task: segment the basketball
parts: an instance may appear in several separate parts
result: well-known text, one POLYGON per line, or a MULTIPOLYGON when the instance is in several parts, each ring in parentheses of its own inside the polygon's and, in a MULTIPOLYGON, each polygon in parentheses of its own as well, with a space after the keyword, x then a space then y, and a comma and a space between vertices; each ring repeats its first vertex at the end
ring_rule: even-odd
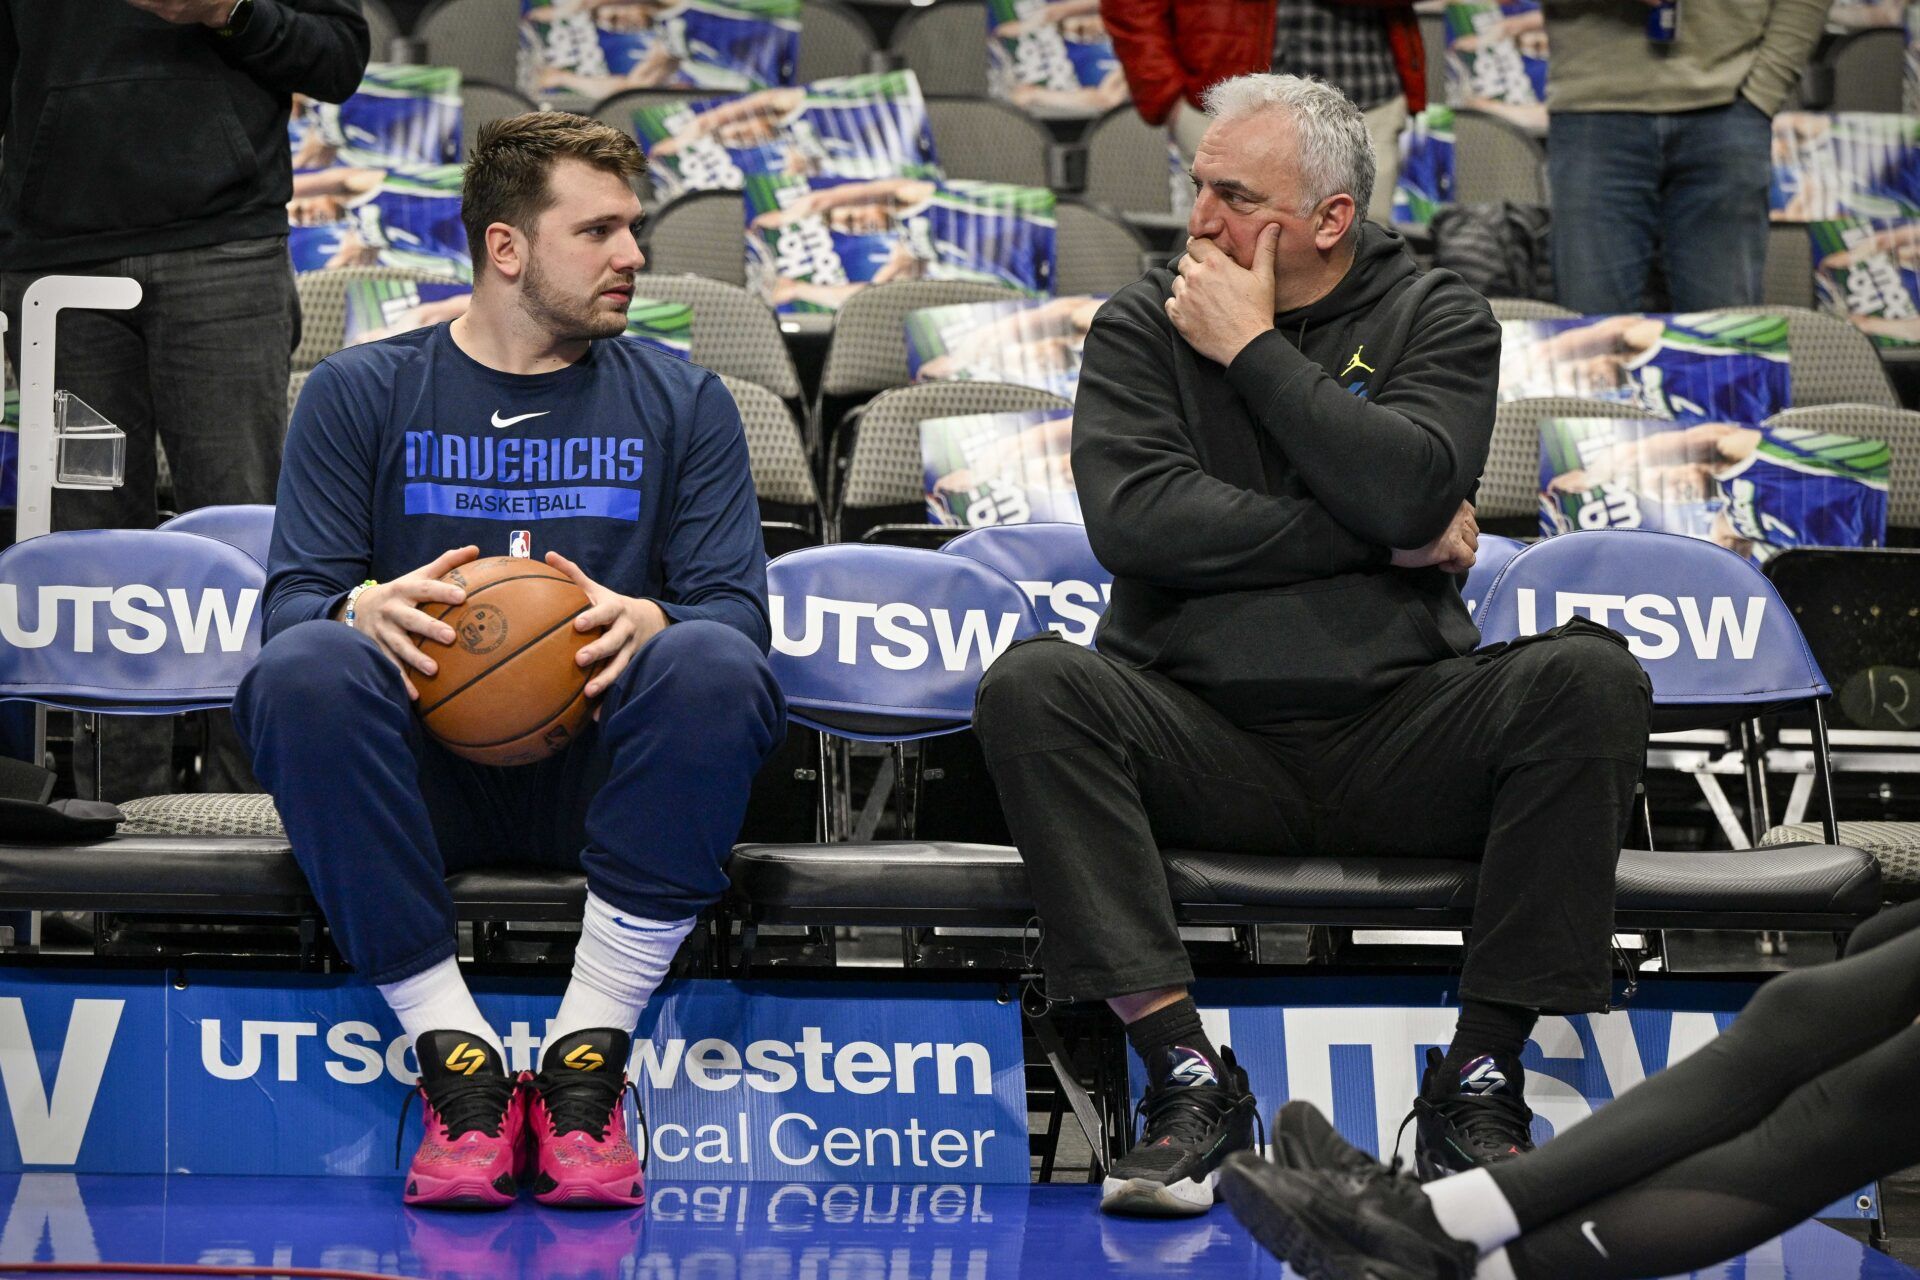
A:
POLYGON ((601 633, 576 631, 572 621, 590 607, 587 596, 570 578, 541 561, 498 556, 455 568, 441 579, 465 589, 465 601, 457 607, 429 601, 421 609, 447 622, 456 632, 452 645, 422 639, 420 648, 438 664, 435 677, 410 673, 419 695, 415 710, 434 739, 459 756, 485 765, 510 766, 532 763, 560 752, 577 736, 591 711, 583 690, 591 673, 576 664, 577 652, 601 633))

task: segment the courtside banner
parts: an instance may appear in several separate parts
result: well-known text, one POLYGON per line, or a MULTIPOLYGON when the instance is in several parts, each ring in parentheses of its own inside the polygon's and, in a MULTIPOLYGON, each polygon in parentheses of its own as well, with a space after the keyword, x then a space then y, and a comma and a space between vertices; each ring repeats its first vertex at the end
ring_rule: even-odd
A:
MULTIPOLYGON (((401 1110, 417 1071, 410 1047, 376 991, 359 980, 286 974, 97 974, 18 970, 0 984, 0 1075, 9 1103, 0 1126, 0 1173, 24 1170, 364 1176, 394 1172, 396 1136, 404 1159, 419 1139, 417 1099, 401 1131, 401 1110)), ((986 986, 775 985, 696 981, 673 985, 647 1012, 630 1066, 651 1131, 650 1174, 671 1179, 802 1182, 1026 1182, 1029 1168, 1019 1014, 986 986)), ((533 1070, 559 984, 500 980, 480 985, 477 1000, 505 1041, 512 1071, 533 1070)))

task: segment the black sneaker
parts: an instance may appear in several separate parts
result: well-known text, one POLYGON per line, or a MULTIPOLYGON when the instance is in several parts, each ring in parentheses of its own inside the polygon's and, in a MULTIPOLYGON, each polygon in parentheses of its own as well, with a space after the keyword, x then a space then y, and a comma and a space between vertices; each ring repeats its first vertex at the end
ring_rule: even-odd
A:
POLYGON ((1245 1151, 1228 1158, 1220 1173, 1220 1193, 1235 1217, 1263 1247, 1308 1280, 1469 1280, 1478 1264, 1478 1252, 1472 1244, 1454 1239, 1441 1229, 1418 1182, 1409 1175, 1385 1172, 1358 1185, 1339 1172, 1282 1168, 1245 1151))
POLYGON ((1284 1104, 1273 1117, 1271 1158, 1278 1167, 1304 1172, 1324 1173, 1351 1187, 1357 1195, 1364 1184, 1397 1172, 1347 1142, 1323 1113, 1311 1103, 1297 1099, 1284 1104))
POLYGON ((1110 1169, 1104 1181, 1101 1210, 1108 1213, 1153 1216, 1188 1216, 1206 1212, 1213 1203, 1213 1186, 1220 1164, 1228 1154, 1252 1147, 1258 1115, 1256 1101, 1229 1047, 1218 1051, 1227 1079, 1222 1081, 1213 1063, 1197 1050, 1177 1046, 1164 1051, 1167 1060, 1148 1068, 1161 1082, 1148 1087, 1137 1108, 1145 1129, 1130 1151, 1110 1169))
POLYGON ((1416 1119, 1415 1168, 1422 1182, 1503 1162, 1533 1150, 1531 1125, 1532 1113, 1524 1101, 1524 1072, 1516 1060, 1484 1055, 1469 1061, 1456 1076, 1445 1070, 1440 1050, 1428 1049, 1419 1098, 1415 1100, 1412 1117, 1416 1119))

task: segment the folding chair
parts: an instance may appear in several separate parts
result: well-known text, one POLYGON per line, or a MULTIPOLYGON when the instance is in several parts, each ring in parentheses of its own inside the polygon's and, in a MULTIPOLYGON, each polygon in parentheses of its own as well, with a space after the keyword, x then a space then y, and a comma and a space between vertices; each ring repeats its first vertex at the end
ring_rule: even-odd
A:
POLYGON ((263 567, 267 564, 275 512, 273 504, 233 504, 204 507, 176 516, 160 526, 158 531, 195 534, 222 542, 241 550, 263 567))
MULTIPOLYGON (((1779 592, 1746 559, 1702 539, 1638 530, 1599 530, 1545 538, 1516 556, 1495 580, 1480 611, 1483 642, 1513 641, 1551 628, 1578 612, 1623 632, 1653 682, 1654 732, 1725 730, 1789 708, 1811 711, 1815 783, 1826 803, 1825 844, 1837 845, 1824 703, 1831 692, 1779 592)), ((1714 774, 1738 771, 1747 777, 1750 797, 1758 788, 1759 759, 1750 734, 1742 732, 1742 755, 1723 770, 1691 769, 1730 835, 1740 826, 1714 774)))
POLYGON ((496 120, 539 110, 538 105, 515 88, 476 80, 465 80, 461 86, 462 108, 462 123, 460 158, 465 162, 482 127, 496 120))
POLYGON ((783 338, 777 316, 765 302, 742 287, 702 275, 648 271, 636 285, 639 295, 691 307, 690 360, 724 376, 761 385, 796 411, 801 408, 802 391, 797 370, 783 338))
POLYGON ((738 408, 746 436, 755 491, 760 503, 762 522, 796 524, 817 537, 823 517, 810 459, 788 406, 764 386, 721 375, 738 408))
POLYGON ((1083 524, 1036 522, 1025 524, 993 526, 972 530, 945 544, 943 553, 966 556, 994 569, 1015 582, 1027 594, 1042 625, 1083 646, 1092 647, 1095 629, 1111 594, 1112 574, 1097 560, 1083 524))
POLYGON ((1118 215, 1075 199, 1061 199, 1056 204, 1056 253, 1055 290, 1060 294, 1110 295, 1142 277, 1149 249, 1146 239, 1118 215))
POLYGON ((645 290, 653 275, 692 274, 745 289, 745 215, 742 194, 734 191, 699 191, 685 193, 666 203, 650 216, 642 232, 647 274, 635 287, 645 290))
POLYGON ((1900 404, 1872 341, 1845 319, 1805 308, 1781 305, 1723 307, 1708 314, 1775 314, 1787 318, 1792 400, 1794 407, 1843 403, 1877 404, 1896 409, 1900 404))
POLYGON ((1510 561, 1529 545, 1516 539, 1499 535, 1482 534, 1479 539, 1478 552, 1474 566, 1470 569, 1461 586, 1463 603, 1478 626, 1481 621, 1481 607, 1494 580, 1510 561))
POLYGON ((341 349, 345 345, 347 313, 346 298, 348 285, 362 281, 387 281, 452 283, 455 278, 449 273, 440 273, 409 267, 368 266, 364 267, 342 267, 299 273, 295 279, 301 307, 301 337, 291 361, 293 371, 310 370, 327 356, 341 349))
MULTIPOLYGON (((1799 620, 1808 645, 1835 685, 1832 770, 1839 779, 1860 778, 1840 804, 1860 816, 1837 823, 1841 840, 1868 852, 1880 866, 1888 897, 1901 900, 1920 896, 1920 822, 1889 819, 1901 811, 1902 794, 1886 784, 1920 772, 1920 611, 1920 551, 1873 548, 1795 548, 1770 560, 1766 573, 1799 620)), ((1816 838, 1823 824, 1805 821, 1817 780, 1808 729, 1784 723, 1776 728, 1766 759, 1768 772, 1790 774, 1793 782, 1779 826, 1773 826, 1765 805, 1756 824, 1763 846, 1816 838)))
POLYGON ((1185 175, 1177 173, 1166 130, 1147 125, 1130 104, 1117 107, 1087 125, 1080 144, 1085 158, 1085 200, 1118 210, 1132 222, 1169 231, 1184 221, 1174 214, 1173 192, 1175 182, 1186 183, 1185 175))
POLYGON ((1646 413, 1623 403, 1568 397, 1537 397, 1497 403, 1488 459, 1474 501, 1477 517, 1483 525, 1490 521, 1512 522, 1517 526, 1506 529, 1510 534, 1537 530, 1540 511, 1540 422, 1561 418, 1643 418, 1646 413))
POLYGON ((1546 163, 1543 147, 1521 128, 1499 117, 1469 108, 1458 108, 1454 115, 1455 149, 1455 201, 1462 204, 1511 202, 1516 204, 1543 205, 1547 204, 1546 163))
POLYGON ((1488 300, 1497 321, 1576 318, 1579 313, 1552 303, 1533 299, 1495 298, 1488 300))
POLYGON ((838 539, 855 542, 876 526, 900 522, 925 522, 925 479, 920 436, 920 424, 928 419, 975 414, 1070 408, 1072 403, 1041 389, 979 381, 917 383, 884 392, 847 421, 832 443, 836 469, 844 477, 833 500, 838 539))
POLYGON ((823 79, 861 74, 868 71, 877 45, 871 28, 857 12, 835 0, 803 0, 799 46, 794 75, 794 83, 807 84, 823 79))
POLYGON ((517 0, 440 0, 421 14, 414 27, 414 35, 425 43, 427 61, 434 65, 458 67, 464 78, 502 85, 517 83, 521 7, 517 0))
POLYGON ((1001 301, 1020 296, 997 285, 960 281, 919 280, 899 281, 865 288, 852 295, 836 315, 822 371, 819 398, 814 415, 814 439, 831 442, 843 415, 885 389, 907 385, 912 380, 907 361, 905 322, 909 312, 929 307, 985 301, 1001 301))
MULTIPOLYGON (((967 96, 984 100, 987 90, 987 48, 989 16, 987 6, 967 0, 951 1, 914 9, 901 19, 892 37, 891 51, 916 74, 924 94, 967 96)), ((948 163, 942 150, 942 163, 948 163)))
MULTIPOLYGON (((926 104, 928 122, 941 168, 949 178, 982 180, 1038 187, 1053 186, 1052 137, 1045 127, 1017 108, 976 95, 965 97, 927 97, 926 104)), ((918 10, 915 17, 948 13, 948 7, 918 10)), ((976 41, 984 49, 984 16, 976 41)), ((976 6, 962 4, 953 9, 970 9, 976 6)))

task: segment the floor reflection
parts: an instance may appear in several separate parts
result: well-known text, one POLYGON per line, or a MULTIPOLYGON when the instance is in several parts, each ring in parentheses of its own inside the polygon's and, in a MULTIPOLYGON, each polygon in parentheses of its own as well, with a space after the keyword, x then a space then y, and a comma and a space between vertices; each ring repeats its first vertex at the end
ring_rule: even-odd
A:
MULTIPOLYGON (((92 1176, 41 1173, 0 1177, 0 1262, 163 1262, 245 1267, 313 1267, 450 1280, 865 1280, 1064 1280, 1081 1277, 1277 1278, 1285 1274, 1221 1208, 1203 1218, 1173 1221, 1120 1221, 1097 1214, 1093 1187, 926 1184, 656 1184, 642 1214, 548 1210, 527 1202, 499 1214, 460 1214, 403 1209, 397 1179, 92 1176)), ((1824 1226, 1809 1224, 1733 1262, 1700 1274, 1700 1280, 1912 1280, 1915 1273, 1824 1226)))

